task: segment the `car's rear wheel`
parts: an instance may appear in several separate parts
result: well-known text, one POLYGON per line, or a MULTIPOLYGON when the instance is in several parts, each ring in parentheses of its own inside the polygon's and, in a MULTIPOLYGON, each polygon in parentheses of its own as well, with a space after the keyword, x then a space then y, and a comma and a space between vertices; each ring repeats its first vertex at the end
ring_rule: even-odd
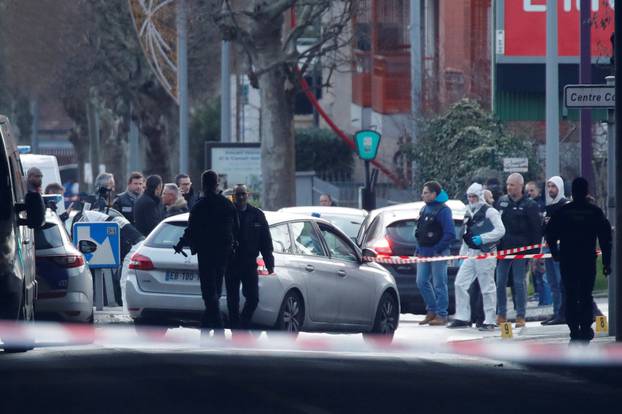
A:
POLYGON ((399 316, 400 312, 398 303, 395 295, 388 291, 383 293, 379 302, 376 313, 373 327, 371 332, 366 334, 366 338, 370 337, 388 339, 392 339, 399 322, 399 316))
POLYGON ((304 321, 304 311, 305 311, 303 299, 299 293, 295 291, 290 291, 285 296, 281 305, 276 325, 276 330, 288 332, 293 335, 297 335, 302 329, 304 321))

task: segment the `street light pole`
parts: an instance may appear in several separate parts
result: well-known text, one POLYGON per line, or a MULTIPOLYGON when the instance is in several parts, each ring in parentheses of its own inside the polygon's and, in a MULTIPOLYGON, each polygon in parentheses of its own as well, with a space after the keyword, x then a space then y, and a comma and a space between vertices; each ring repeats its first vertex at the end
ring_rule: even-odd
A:
POLYGON ((559 97, 558 74, 558 43, 557 0, 547 0, 546 9, 546 174, 547 178, 554 176, 559 175, 559 97))
POLYGON ((231 136, 231 81, 230 58, 230 42, 224 40, 221 45, 221 142, 228 143, 232 141, 231 136))
POLYGON ((189 135, 188 131, 189 119, 188 79, 187 44, 187 7, 186 0, 178 0, 177 7, 178 61, 178 89, 179 111, 179 146, 179 171, 188 173, 189 165, 189 135))
MULTIPOLYGON (((592 84, 591 73, 591 0, 581 0, 580 7, 580 84, 592 84)), ((582 108, 580 116, 581 144, 581 175, 588 181, 590 188, 595 189, 592 171, 592 117, 590 108, 582 108)))
MULTIPOLYGON (((615 145, 615 201, 619 200, 622 195, 622 165, 619 161, 622 157, 622 145, 615 145)), ((622 232, 618 231, 618 226, 622 224, 622 209, 616 209, 614 227, 614 257, 618 258, 622 256, 622 232)), ((622 284, 619 277, 621 273, 617 268, 615 273, 610 276, 615 281, 615 300, 617 305, 615 311, 615 316, 616 324, 622 320, 622 306, 619 306, 622 300, 622 284)), ((615 70, 616 79, 622 79, 622 48, 619 39, 615 42, 614 54, 615 70)), ((615 140, 618 144, 622 138, 622 128, 618 127, 622 121, 622 106, 619 99, 615 101, 615 140)), ((615 29, 622 27, 622 7, 615 7, 615 29)), ((615 91, 618 96, 622 96, 622 82, 615 82, 615 91)), ((622 342, 622 329, 616 329, 615 336, 617 342, 622 342)))

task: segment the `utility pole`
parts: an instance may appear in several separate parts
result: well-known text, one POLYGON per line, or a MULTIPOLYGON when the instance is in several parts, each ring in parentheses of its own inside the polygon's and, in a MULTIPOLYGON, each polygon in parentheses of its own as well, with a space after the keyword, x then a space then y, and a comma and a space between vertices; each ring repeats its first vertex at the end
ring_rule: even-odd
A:
MULTIPOLYGON (((591 0, 581 0, 580 9, 580 84, 592 84, 591 73, 591 0)), ((592 117, 590 108, 581 109, 580 121, 581 139, 581 175, 588 181, 590 188, 595 189, 592 170, 592 117)))
MULTIPOLYGON (((616 152, 615 131, 616 127, 615 122, 615 111, 612 109, 607 109, 607 133, 608 149, 607 172, 607 191, 608 195, 607 204, 608 207, 607 216, 611 223, 615 223, 616 217, 615 178, 616 161, 616 152)), ((616 335, 619 321, 616 316, 617 303, 616 298, 616 286, 618 281, 615 276, 618 272, 618 261, 616 255, 612 254, 612 274, 609 278, 608 282, 609 312, 609 335, 616 335)), ((606 76, 607 85, 615 85, 615 76, 606 76)), ((616 240, 614 237, 614 253, 616 248, 616 240)))
POLYGON ((90 96, 87 100, 86 106, 89 137, 90 151, 91 175, 92 175, 91 182, 91 188, 94 189, 95 180, 99 173, 100 157, 100 134, 99 115, 94 101, 94 97, 90 96))
MULTIPOLYGON (((410 33, 411 55, 411 145, 415 146, 417 138, 417 119, 421 112, 422 72, 422 41, 421 36, 422 32, 421 15, 421 10, 422 0, 410 0, 410 33)), ((416 166, 414 160, 411 167, 412 169, 412 180, 414 186, 415 180, 415 176, 416 166)))
POLYGON ((177 44, 178 48, 177 65, 177 69, 179 112, 179 171, 187 173, 189 168, 189 137, 188 133, 189 119, 188 79, 187 42, 187 7, 186 0, 178 0, 177 5, 177 44))
MULTIPOLYGON (((619 161, 622 157, 622 145, 615 145, 615 201, 619 200, 622 195, 622 166, 619 161)), ((614 247, 613 256, 619 258, 622 254, 622 232, 618 231, 618 226, 622 224, 622 209, 616 209, 614 228, 614 247)), ((622 48, 619 39, 615 42, 614 55, 616 79, 622 79, 622 48)), ((615 101, 615 141, 619 143, 622 138, 622 128, 616 127, 622 123, 622 106, 619 99, 615 101)), ((611 276, 615 284, 615 294, 614 299, 616 305, 620 304, 622 300, 622 284, 619 277, 621 272, 617 269, 611 276)), ((622 27, 622 7, 615 7, 615 30, 622 27)), ((622 320, 622 306, 617 306, 615 306, 615 318, 616 324, 622 320)), ((622 82, 615 82, 615 90, 616 94, 622 94, 622 82)), ((622 329, 616 329, 615 336, 617 342, 622 342, 622 329)), ((613 311, 610 310, 610 317, 613 311)))
POLYGON ((230 42, 224 40, 221 45, 221 142, 228 143, 232 141, 231 136, 231 87, 230 78, 231 80, 230 71, 230 42))
POLYGON ((31 152, 35 154, 40 154, 39 138, 38 134, 39 130, 39 106, 38 97, 31 98, 30 107, 32 117, 31 134, 31 152))
POLYGON ((547 178, 557 175, 559 175, 559 101, 558 58, 558 37, 557 0, 547 0, 546 9, 546 174, 547 178))

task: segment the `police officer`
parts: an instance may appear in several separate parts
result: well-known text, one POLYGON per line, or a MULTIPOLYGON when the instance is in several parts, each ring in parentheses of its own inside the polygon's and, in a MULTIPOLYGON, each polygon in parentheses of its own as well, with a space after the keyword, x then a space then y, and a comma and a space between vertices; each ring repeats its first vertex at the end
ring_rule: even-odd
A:
MULTIPOLYGON (((484 321, 479 330, 494 330, 495 326, 496 296, 496 288, 494 278, 496 262, 496 258, 481 260, 473 258, 467 258, 461 265, 455 280, 456 312, 455 319, 449 324, 448 328, 470 327, 472 319, 469 294, 468 290, 474 280, 478 280, 482 292, 485 317, 484 321)), ((460 254, 472 257, 496 251, 496 244, 505 235, 505 228, 501 219, 499 212, 485 202, 482 184, 474 183, 467 189, 467 195, 469 206, 466 219, 465 232, 460 254)))
POLYGON ((237 235, 237 247, 226 274, 227 299, 230 323, 232 329, 240 328, 248 329, 259 300, 258 291, 258 271, 257 257, 260 252, 269 274, 273 274, 274 268, 273 246, 268 224, 263 212, 248 203, 248 191, 246 185, 237 185, 234 190, 234 202, 238 213, 239 223, 239 229, 237 235), (239 306, 239 298, 240 282, 242 286, 242 292, 245 298, 244 307, 240 315, 239 306))
POLYGON ((144 181, 143 173, 134 171, 130 175, 127 186, 126 191, 118 195, 114 201, 112 207, 119 212, 132 224, 134 224, 134 205, 137 198, 143 193, 144 181))
MULTIPOLYGON (((442 256, 449 255, 450 245, 455 238, 455 233, 451 209, 444 204, 448 200, 448 196, 437 181, 429 181, 424 184, 421 196, 426 205, 421 210, 415 234, 418 244, 416 254, 423 257, 442 256)), ((426 304, 427 313, 420 325, 429 324, 433 326, 441 326, 447 324, 448 304, 447 275, 447 261, 437 261, 435 262, 425 262, 417 263, 416 283, 426 304)))
POLYGON ((596 275, 596 238, 602 251, 603 273, 608 276, 611 272, 612 229, 601 209, 588 201, 588 182, 580 176, 572 182, 572 191, 573 201, 564 205, 551 216, 545 231, 545 236, 554 260, 559 261, 562 281, 565 293, 566 321, 570 329, 571 342, 579 341, 588 342, 595 336, 591 326, 593 319, 592 307, 593 303, 592 292, 596 275))
POLYGON ((191 209, 189 219, 189 225, 181 239, 175 247, 176 252, 183 252, 182 247, 189 245, 192 253, 197 255, 201 290, 205 308, 201 323, 202 333, 207 334, 209 329, 213 329, 215 334, 223 334, 223 326, 219 308, 219 300, 222 289, 222 284, 228 261, 232 254, 235 240, 234 236, 237 231, 237 214, 234 205, 218 191, 218 174, 212 170, 206 170, 201 176, 203 195, 191 209))
MULTIPOLYGON (((540 214, 538 204, 523 194, 524 180, 521 174, 513 173, 506 179, 507 195, 502 196, 498 201, 497 208, 501 215, 506 231, 499 247, 501 249, 508 249, 540 243, 542 232, 540 214)), ((527 259, 516 259, 514 260, 501 260, 497 267, 497 324, 506 322, 507 302, 506 287, 510 270, 513 275, 513 289, 515 297, 516 323, 517 328, 525 326, 526 303, 527 299, 526 283, 527 259)))

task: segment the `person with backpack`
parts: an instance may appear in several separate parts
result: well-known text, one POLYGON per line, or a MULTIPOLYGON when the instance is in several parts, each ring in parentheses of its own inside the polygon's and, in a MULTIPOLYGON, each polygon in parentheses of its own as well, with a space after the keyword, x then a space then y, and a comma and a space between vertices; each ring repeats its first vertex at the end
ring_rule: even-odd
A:
POLYGON ((447 327, 454 328, 470 327, 472 320, 469 292, 469 288, 474 280, 478 281, 482 293, 485 318, 479 329, 483 331, 495 330, 496 300, 496 291, 495 278, 496 258, 490 258, 482 260, 474 259, 478 255, 496 252, 496 245, 505 233, 505 228, 498 211, 485 202, 483 185, 474 182, 467 190, 468 208, 465 221, 465 230, 460 255, 466 255, 472 257, 464 260, 458 272, 455 282, 456 310, 455 318, 447 327))
MULTIPOLYGON (((424 184, 421 196, 425 204, 420 213, 415 234, 418 246, 415 254, 420 257, 448 256, 450 246, 455 238, 455 233, 451 209, 444 203, 448 200, 448 196, 437 181, 429 181, 424 184)), ((416 282, 426 305, 427 313, 421 325, 441 326, 447 324, 448 307, 447 268, 447 261, 436 261, 434 262, 423 262, 417 263, 417 271, 416 282)))

